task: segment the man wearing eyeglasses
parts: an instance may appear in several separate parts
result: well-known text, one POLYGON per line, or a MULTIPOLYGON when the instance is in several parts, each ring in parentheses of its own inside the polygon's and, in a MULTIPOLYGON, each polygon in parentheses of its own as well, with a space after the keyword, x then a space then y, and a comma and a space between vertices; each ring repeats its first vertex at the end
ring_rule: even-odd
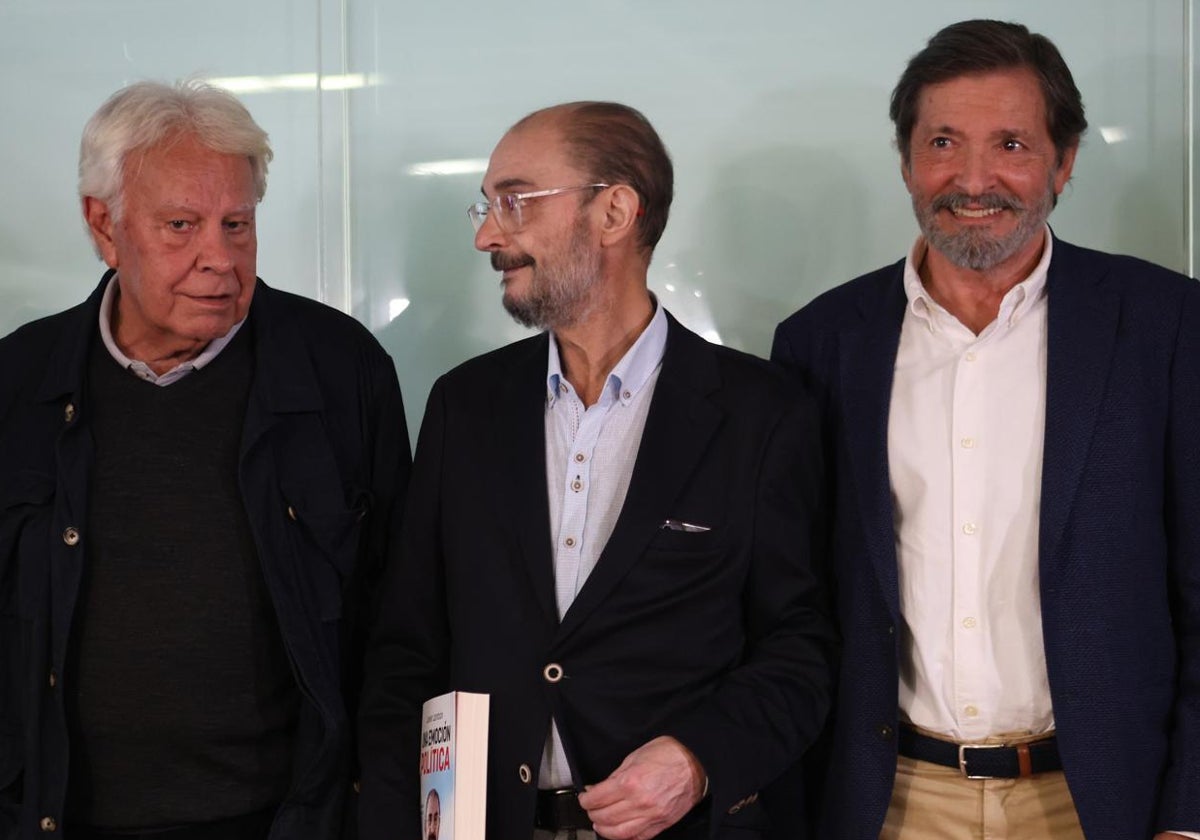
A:
POLYGON ((757 793, 803 751, 820 727, 827 706, 829 627, 811 560, 820 475, 813 414, 780 374, 745 354, 708 344, 676 322, 647 290, 647 267, 667 219, 673 188, 671 162, 657 134, 639 112, 613 103, 579 102, 538 111, 517 123, 495 148, 483 184, 484 200, 469 208, 477 245, 501 274, 504 306, 518 321, 542 333, 465 363, 434 385, 422 428, 400 561, 385 571, 361 714, 364 764, 360 811, 363 838, 415 837, 420 827, 416 749, 420 703, 447 688, 491 695, 486 836, 497 838, 756 838, 768 825, 757 793))

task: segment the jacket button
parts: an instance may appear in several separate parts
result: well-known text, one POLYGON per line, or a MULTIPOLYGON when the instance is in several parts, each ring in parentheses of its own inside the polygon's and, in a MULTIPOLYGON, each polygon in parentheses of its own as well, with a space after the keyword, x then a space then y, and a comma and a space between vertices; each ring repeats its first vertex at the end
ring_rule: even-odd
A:
POLYGON ((356 795, 361 793, 361 780, 355 780, 352 785, 353 791, 356 795))
POLYGON ((546 681, 552 684, 559 682, 564 675, 562 666, 556 663, 550 663, 543 668, 543 675, 546 681))
POLYGON ((291 520, 296 521, 297 519, 297 515, 295 510, 290 504, 287 508, 287 515, 291 520))
POLYGON ((69 424, 72 423, 75 418, 76 412, 74 405, 68 402, 64 408, 64 421, 69 424))
POLYGON ((894 730, 892 726, 885 724, 878 727, 878 735, 883 739, 890 739, 893 735, 894 730))
POLYGON ((50 688, 56 687, 57 681, 57 676, 55 670, 51 669, 49 673, 48 681, 50 688))
POLYGON ((78 544, 80 540, 80 535, 78 530, 74 526, 68 527, 63 531, 62 538, 65 544, 69 546, 74 546, 78 544))
POLYGON ((57 822, 53 817, 47 816, 41 819, 39 824, 40 828, 43 832, 54 832, 57 828, 57 822))
POLYGON ((523 784, 529 784, 532 779, 532 774, 531 769, 528 764, 522 763, 518 769, 518 773, 520 780, 523 784))

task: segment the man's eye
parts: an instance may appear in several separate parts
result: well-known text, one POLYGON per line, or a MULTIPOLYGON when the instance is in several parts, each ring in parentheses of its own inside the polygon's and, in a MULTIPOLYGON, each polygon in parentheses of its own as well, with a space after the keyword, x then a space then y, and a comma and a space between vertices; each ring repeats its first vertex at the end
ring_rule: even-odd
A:
POLYGON ((1009 138, 1003 142, 1002 147, 1007 151, 1015 151, 1024 148, 1023 143, 1018 140, 1009 138))
POLYGON ((190 222, 183 220, 170 220, 167 225, 171 230, 180 232, 188 230, 190 227, 190 222))
POLYGON ((225 222, 225 226, 226 230, 232 233, 238 233, 243 232, 249 229, 250 225, 248 221, 235 220, 225 222))
POLYGON ((935 137, 931 142, 932 147, 941 149, 949 147, 951 142, 949 138, 945 137, 935 137))

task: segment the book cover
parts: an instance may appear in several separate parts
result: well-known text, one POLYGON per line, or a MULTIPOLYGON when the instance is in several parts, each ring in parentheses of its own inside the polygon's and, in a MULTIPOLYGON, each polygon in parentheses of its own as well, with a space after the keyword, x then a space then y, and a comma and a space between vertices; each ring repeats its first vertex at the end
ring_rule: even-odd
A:
POLYGON ((423 706, 420 745, 420 769, 422 812, 422 835, 425 840, 484 840, 486 805, 487 738, 489 703, 489 695, 463 692, 450 692, 426 701, 423 706))

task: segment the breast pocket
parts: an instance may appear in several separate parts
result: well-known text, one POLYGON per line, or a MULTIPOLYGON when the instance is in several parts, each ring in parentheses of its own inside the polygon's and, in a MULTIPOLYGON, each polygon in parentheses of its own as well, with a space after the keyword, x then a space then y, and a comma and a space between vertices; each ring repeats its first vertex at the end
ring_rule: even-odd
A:
POLYGON ((346 493, 324 486, 291 485, 282 487, 288 516, 294 532, 294 541, 313 601, 321 619, 334 620, 341 617, 346 589, 357 570, 361 553, 361 537, 370 508, 369 494, 355 490, 346 493))
MULTIPOLYGON (((19 471, 0 475, 0 740, 8 727, 14 743, 19 726, 21 691, 26 682, 23 678, 26 634, 22 631, 39 607, 46 602, 45 587, 49 564, 47 560, 47 531, 52 513, 55 485, 52 475, 33 471, 19 471)), ((0 765, 0 778, 8 772, 0 765)), ((19 764, 8 767, 14 774, 19 764)))
POLYGON ((47 564, 45 556, 46 546, 45 538, 51 517, 56 483, 50 474, 25 470, 0 475, 0 614, 17 614, 20 602, 27 600, 18 587, 23 557, 30 572, 35 567, 44 568, 47 564))
POLYGON ((687 530, 677 523, 674 527, 664 525, 660 527, 647 546, 647 550, 651 552, 682 553, 706 553, 719 549, 723 540, 723 531, 720 527, 699 526, 692 523, 691 528, 704 527, 708 530, 687 530))

